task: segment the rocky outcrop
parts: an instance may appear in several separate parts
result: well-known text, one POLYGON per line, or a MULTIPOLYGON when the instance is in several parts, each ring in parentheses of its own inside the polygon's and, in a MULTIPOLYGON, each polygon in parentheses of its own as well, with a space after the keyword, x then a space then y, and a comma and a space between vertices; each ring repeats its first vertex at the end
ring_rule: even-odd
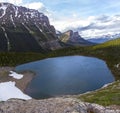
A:
POLYGON ((25 101, 23 100, 12 99, 5 102, 0 102, 0 113, 120 113, 120 109, 114 109, 109 107, 105 107, 95 104, 93 104, 82 102, 73 98, 50 98, 52 99, 37 100, 33 100, 35 99, 25 101))
POLYGON ((62 34, 61 33, 60 40, 66 44, 73 45, 74 45, 77 46, 75 45, 82 46, 86 46, 95 44, 84 39, 80 36, 78 32, 74 32, 71 30, 70 30, 66 32, 62 34))
POLYGON ((6 3, 0 3, 0 51, 38 51, 38 52, 43 50, 50 49, 50 50, 53 49, 60 48, 60 45, 57 38, 54 26, 50 25, 48 17, 41 13, 36 10, 30 9, 23 7, 19 7, 12 4, 6 3))

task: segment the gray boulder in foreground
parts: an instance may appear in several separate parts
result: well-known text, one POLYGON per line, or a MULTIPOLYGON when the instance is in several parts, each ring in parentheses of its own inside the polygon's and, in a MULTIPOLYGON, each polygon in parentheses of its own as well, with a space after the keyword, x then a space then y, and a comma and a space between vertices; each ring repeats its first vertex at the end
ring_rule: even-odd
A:
POLYGON ((105 107, 95 104, 93 104, 82 102, 76 99, 72 98, 66 98, 60 97, 62 98, 53 98, 41 100, 36 100, 32 99, 27 101, 15 99, 11 99, 5 102, 0 102, 0 113, 120 113, 120 109, 114 109, 109 107, 105 107))

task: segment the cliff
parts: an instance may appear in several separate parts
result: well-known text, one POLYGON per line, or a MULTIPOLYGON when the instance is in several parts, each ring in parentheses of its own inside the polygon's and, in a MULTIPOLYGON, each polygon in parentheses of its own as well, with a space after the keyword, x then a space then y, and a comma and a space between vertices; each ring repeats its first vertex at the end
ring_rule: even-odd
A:
POLYGON ((59 48, 60 48, 60 43, 59 45, 58 39, 56 35, 54 26, 50 25, 48 17, 36 10, 30 9, 24 7, 18 6, 12 5, 14 4, 4 3, 0 3, 0 51, 8 51, 23 52, 27 51, 34 52, 39 52, 45 50, 53 50, 59 48))
POLYGON ((74 32, 71 30, 68 31, 63 33, 62 33, 60 37, 61 42, 66 43, 64 44, 68 44, 74 46, 86 46, 93 45, 95 44, 84 39, 80 36, 78 32, 74 32))

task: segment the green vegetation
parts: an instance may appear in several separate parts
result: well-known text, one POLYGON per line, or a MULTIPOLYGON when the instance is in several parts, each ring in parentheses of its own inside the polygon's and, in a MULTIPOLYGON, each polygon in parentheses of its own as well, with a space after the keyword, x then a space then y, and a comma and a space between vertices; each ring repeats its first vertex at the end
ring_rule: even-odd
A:
POLYGON ((14 66, 25 63, 37 60, 39 60, 44 58, 44 55, 39 53, 19 53, 7 52, 5 53, 0 53, 0 66, 14 66))
POLYGON ((117 81, 107 87, 104 88, 93 92, 84 94, 77 97, 79 99, 83 101, 86 101, 91 103, 95 103, 106 106, 111 105, 120 105, 120 100, 119 102, 120 98, 120 90, 119 92, 120 88, 120 81, 117 81))
POLYGON ((120 46, 120 39, 114 39, 116 40, 112 40, 107 42, 100 45, 94 46, 94 49, 96 49, 108 47, 120 46))

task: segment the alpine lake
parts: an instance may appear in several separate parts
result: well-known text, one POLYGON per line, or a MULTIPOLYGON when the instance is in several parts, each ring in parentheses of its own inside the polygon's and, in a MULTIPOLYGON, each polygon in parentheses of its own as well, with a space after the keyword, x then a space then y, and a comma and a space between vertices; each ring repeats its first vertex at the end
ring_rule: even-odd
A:
POLYGON ((25 93, 32 97, 36 99, 40 99, 53 97, 67 95, 72 95, 81 94, 86 92, 95 90, 100 88, 106 84, 110 83, 114 81, 114 77, 104 61, 97 58, 92 57, 78 56, 64 56, 66 57, 62 57, 50 58, 46 59, 25 64, 17 66, 15 69, 17 72, 28 71, 28 70, 32 71, 36 73, 36 75, 32 80, 28 86, 25 91, 25 93))

